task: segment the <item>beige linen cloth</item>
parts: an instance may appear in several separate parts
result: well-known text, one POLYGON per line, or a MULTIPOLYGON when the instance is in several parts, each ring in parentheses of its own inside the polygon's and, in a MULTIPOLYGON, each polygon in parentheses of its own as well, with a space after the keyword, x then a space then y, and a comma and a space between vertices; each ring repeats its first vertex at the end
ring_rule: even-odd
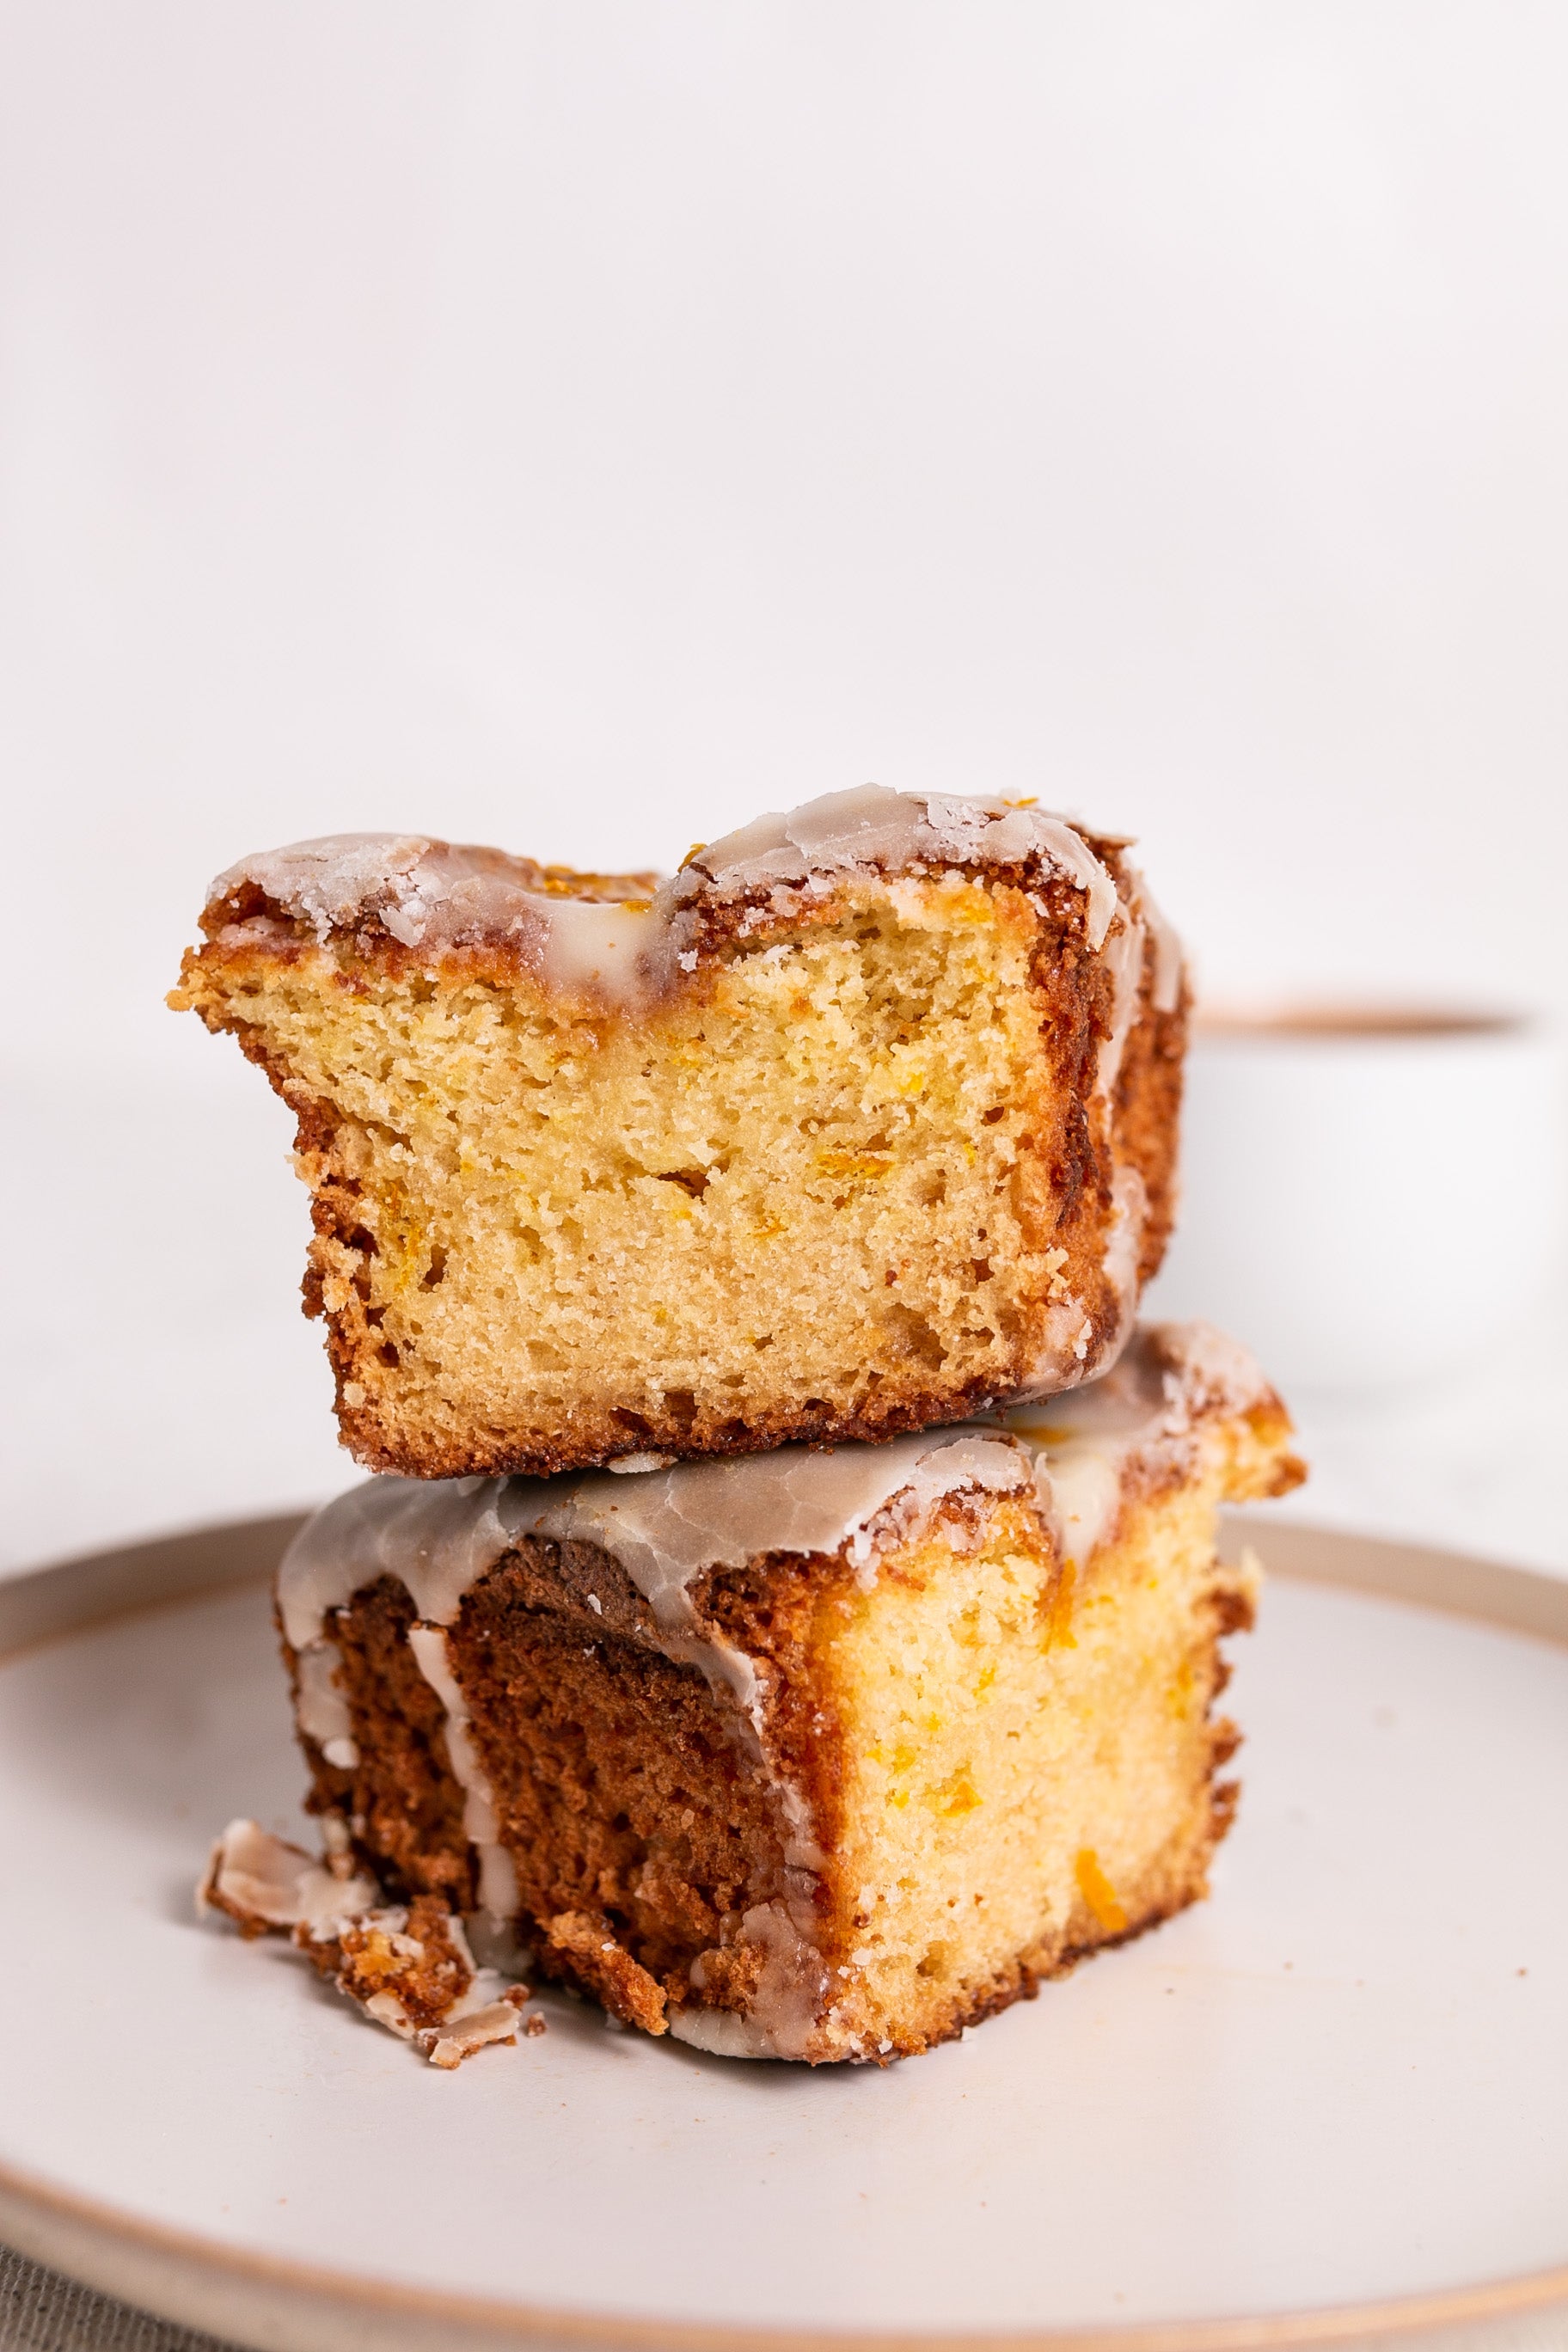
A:
POLYGON ((34 2263, 0 2246, 0 2352, 234 2352, 220 2340, 126 2305, 34 2263))

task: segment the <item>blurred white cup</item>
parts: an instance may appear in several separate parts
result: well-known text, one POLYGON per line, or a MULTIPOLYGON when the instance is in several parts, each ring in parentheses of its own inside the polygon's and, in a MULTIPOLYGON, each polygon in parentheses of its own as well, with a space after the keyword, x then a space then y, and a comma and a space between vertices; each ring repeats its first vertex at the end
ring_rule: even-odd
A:
POLYGON ((1436 1010, 1305 1009, 1207 1015, 1195 1024, 1184 1108, 1182 1206, 1166 1268, 1149 1295, 1146 1313, 1165 1318, 1207 1317, 1253 1347, 1282 1387, 1342 1389, 1408 1383, 1480 1364, 1543 1307, 1558 1265, 1565 1213, 1561 1066, 1555 1038, 1529 1019, 1436 1010))

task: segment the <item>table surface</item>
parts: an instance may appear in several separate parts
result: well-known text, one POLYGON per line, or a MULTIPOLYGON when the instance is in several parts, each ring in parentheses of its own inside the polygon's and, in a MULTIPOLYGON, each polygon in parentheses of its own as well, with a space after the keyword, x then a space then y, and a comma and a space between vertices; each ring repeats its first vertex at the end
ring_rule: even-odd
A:
POLYGON ((0 2247, 0 2352, 227 2352, 217 2339, 121 2304, 0 2247))

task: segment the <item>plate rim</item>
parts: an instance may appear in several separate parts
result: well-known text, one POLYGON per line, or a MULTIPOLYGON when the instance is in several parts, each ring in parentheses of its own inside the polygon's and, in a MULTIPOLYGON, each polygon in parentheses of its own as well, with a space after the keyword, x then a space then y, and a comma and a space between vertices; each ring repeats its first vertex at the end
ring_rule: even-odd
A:
MULTIPOLYGON (((868 2327, 785 2328, 551 2307, 384 2281, 221 2242, 142 2217, 0 2158, 0 2236, 27 2257, 163 2317, 276 2352, 363 2352, 367 2343, 416 2352, 454 2346, 601 2347, 610 2352, 1223 2352, 1402 2341, 1568 2306, 1568 2263, 1422 2294, 1213 2318, 1067 2327, 918 2331, 868 2327)), ((73 1559, 0 1581, 0 1665, 123 1619, 149 1614, 268 1579, 303 1512, 226 1521, 73 1559)), ((1268 1574, 1391 1597, 1568 1647, 1568 1580, 1471 1555, 1254 1511, 1223 1515, 1221 1554, 1262 1550, 1268 1574)))

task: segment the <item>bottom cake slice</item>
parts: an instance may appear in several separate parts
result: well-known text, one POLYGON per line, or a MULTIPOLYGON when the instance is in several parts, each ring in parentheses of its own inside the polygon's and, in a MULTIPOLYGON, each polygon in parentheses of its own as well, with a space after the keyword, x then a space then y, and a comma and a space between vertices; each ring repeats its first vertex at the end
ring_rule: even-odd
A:
POLYGON ((441 1897, 482 1959, 521 1938, 543 1973, 577 1985, 626 2021, 732 2056, 877 2060, 920 2052, 1021 1996, 1094 1948, 1136 1934, 1200 1896, 1237 1792, 1215 1778, 1239 1735, 1210 1710, 1226 1677, 1219 1640, 1252 1619, 1253 1577, 1215 1559, 1217 1504, 1283 1493, 1300 1480, 1286 1412, 1246 1352, 1203 1325, 1145 1330, 1106 1379, 1003 1422, 868 1444, 542 1480, 369 1481, 318 1514, 283 1561, 278 1601, 312 1790, 339 1872, 369 1871, 380 1902, 441 1897))

